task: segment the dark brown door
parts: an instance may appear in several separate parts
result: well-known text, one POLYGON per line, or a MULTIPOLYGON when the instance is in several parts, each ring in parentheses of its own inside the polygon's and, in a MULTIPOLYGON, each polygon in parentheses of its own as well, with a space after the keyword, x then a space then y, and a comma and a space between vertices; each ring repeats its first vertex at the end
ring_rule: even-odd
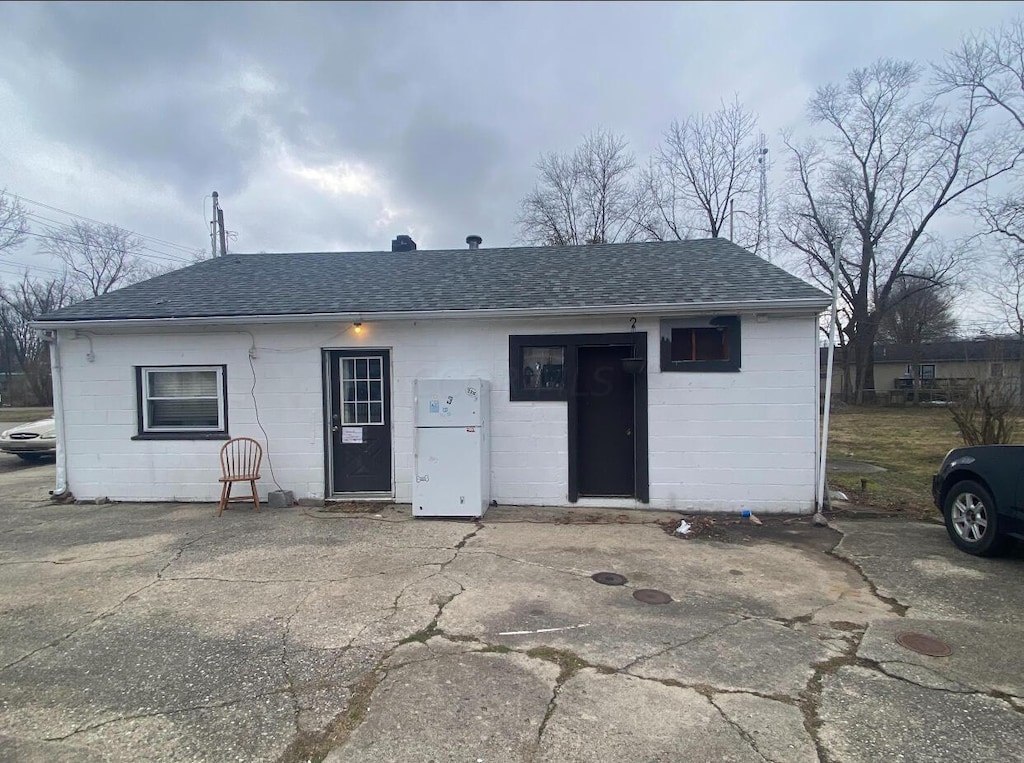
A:
POLYGON ((330 388, 330 420, 328 429, 330 449, 331 493, 336 494, 363 492, 390 492, 392 488, 392 446, 391 439, 389 350, 345 350, 328 352, 330 388))
POLYGON ((623 368, 623 359, 632 356, 632 348, 624 346, 582 347, 578 349, 576 389, 577 430, 576 467, 579 496, 633 497, 636 489, 634 392, 635 378, 623 368))

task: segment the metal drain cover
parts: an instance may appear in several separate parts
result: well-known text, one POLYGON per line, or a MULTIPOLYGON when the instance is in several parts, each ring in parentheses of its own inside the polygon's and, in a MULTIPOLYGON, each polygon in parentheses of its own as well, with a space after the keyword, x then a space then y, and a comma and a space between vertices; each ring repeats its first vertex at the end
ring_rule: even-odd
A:
POLYGON ((669 595, 663 592, 653 589, 639 589, 633 592, 633 598, 644 603, 651 604, 665 604, 673 601, 669 595))
POLYGON ((929 656, 940 657, 951 655, 952 649, 949 645, 938 639, 924 634, 913 632, 903 632, 896 636, 896 642, 907 649, 929 656))
POLYGON ((600 584, 610 586, 619 586, 623 585, 627 582, 627 578, 619 574, 611 572, 598 572, 591 576, 594 581, 600 584))

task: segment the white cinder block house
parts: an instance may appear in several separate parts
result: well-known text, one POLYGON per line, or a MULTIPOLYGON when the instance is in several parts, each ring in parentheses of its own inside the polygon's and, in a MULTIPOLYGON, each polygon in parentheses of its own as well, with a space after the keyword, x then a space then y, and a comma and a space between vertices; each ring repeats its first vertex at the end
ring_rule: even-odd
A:
MULTIPOLYGON (((504 505, 647 507, 696 511, 810 512, 814 509, 818 443, 818 314, 828 306, 829 296, 728 241, 721 239, 593 246, 301 254, 234 254, 211 260, 45 315, 34 325, 50 339, 59 443, 57 492, 70 491, 78 498, 144 501, 217 501, 220 445, 231 436, 251 436, 266 444, 261 493, 280 487, 312 499, 383 498, 409 503, 414 482, 413 381, 420 378, 481 378, 491 381, 490 440, 491 498, 504 505), (361 438, 344 438, 339 432, 361 427, 361 438)), ((410 238, 400 237, 393 248, 414 247, 410 238)))

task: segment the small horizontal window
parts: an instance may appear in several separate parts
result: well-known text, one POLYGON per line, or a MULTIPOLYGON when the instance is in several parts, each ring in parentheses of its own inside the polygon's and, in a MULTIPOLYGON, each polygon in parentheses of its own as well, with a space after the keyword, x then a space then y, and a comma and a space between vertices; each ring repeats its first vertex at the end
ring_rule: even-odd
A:
POLYGON ((732 372, 740 370, 740 321, 737 315, 693 318, 665 319, 661 321, 661 371, 666 372, 732 372))
POLYGON ((671 333, 671 356, 673 362, 708 361, 729 361, 729 332, 727 327, 703 327, 701 328, 672 328, 671 333))
POLYGON ((227 434, 226 387, 225 366, 177 366, 173 367, 136 367, 138 403, 139 435, 198 437, 202 438, 227 434))

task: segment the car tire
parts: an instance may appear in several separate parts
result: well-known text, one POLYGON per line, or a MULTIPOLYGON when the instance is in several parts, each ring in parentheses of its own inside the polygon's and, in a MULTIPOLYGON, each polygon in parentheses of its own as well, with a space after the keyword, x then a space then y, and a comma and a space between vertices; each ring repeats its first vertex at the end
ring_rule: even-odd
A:
POLYGON ((953 485, 947 493, 943 506, 945 525, 950 538, 957 547, 967 553, 978 556, 995 556, 1005 549, 1008 538, 999 534, 997 506, 989 491, 982 485, 972 480, 964 480, 953 485))

